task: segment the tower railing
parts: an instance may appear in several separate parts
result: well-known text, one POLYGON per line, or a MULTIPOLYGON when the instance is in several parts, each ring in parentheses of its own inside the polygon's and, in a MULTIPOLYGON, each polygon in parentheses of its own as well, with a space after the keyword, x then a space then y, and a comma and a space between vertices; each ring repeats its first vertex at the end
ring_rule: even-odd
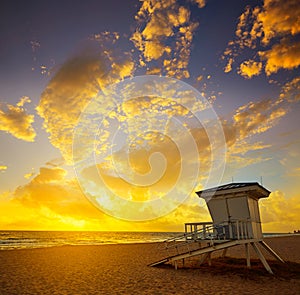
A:
POLYGON ((185 234, 187 238, 200 239, 209 239, 213 238, 215 240, 232 240, 249 239, 253 238, 253 233, 249 230, 251 227, 251 219, 232 219, 229 221, 224 221, 220 223, 205 222, 193 223, 185 223, 185 234))
POLYGON ((232 240, 239 240, 252 239, 253 237, 252 232, 249 230, 250 226, 251 220, 239 219, 233 219, 229 221, 226 221, 216 224, 212 222, 186 223, 185 226, 185 234, 176 237, 168 239, 163 242, 163 248, 167 250, 175 250, 175 253, 171 254, 178 254, 191 251, 201 247, 201 242, 207 242, 210 246, 216 243, 220 243, 232 240))

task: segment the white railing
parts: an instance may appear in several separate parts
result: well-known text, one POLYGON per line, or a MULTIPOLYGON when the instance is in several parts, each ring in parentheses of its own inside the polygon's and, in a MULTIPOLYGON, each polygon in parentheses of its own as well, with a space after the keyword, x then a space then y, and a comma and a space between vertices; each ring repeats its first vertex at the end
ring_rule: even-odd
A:
POLYGON ((249 239, 252 238, 252 234, 250 230, 251 226, 251 221, 243 219, 233 219, 235 220, 226 221, 216 224, 210 222, 190 223, 185 223, 185 233, 188 238, 196 240, 199 239, 209 239, 213 238, 215 240, 249 239))
POLYGON ((231 240, 237 240, 252 239, 252 232, 250 231, 251 221, 249 220, 244 220, 234 219, 236 220, 226 221, 221 223, 215 224, 211 222, 187 223, 185 225, 185 233, 177 237, 168 239, 163 242, 163 248, 167 250, 175 250, 174 254, 178 254, 181 252, 183 252, 195 250, 195 247, 201 247, 201 241, 207 241, 211 244, 218 243, 231 240))

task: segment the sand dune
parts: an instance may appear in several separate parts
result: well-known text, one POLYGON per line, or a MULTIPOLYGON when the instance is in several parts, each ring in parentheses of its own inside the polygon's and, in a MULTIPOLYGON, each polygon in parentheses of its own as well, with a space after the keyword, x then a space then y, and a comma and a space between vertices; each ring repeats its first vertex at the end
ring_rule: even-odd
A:
MULTIPOLYGON (((244 249, 239 247, 232 248, 227 254, 236 259, 215 259, 210 267, 206 265, 198 266, 195 258, 188 263, 189 268, 180 268, 176 270, 172 267, 154 268, 146 265, 164 256, 162 252, 157 251, 157 244, 133 244, 93 246, 67 246, 39 249, 13 250, 6 250, 0 251, 0 295, 45 294, 141 294, 268 294, 300 294, 300 236, 265 239, 267 243, 289 263, 281 264, 274 261, 270 263, 275 275, 271 276, 264 269, 260 262, 253 260, 253 270, 247 270, 245 264, 244 249)), ((253 252, 251 257, 256 258, 253 252)))

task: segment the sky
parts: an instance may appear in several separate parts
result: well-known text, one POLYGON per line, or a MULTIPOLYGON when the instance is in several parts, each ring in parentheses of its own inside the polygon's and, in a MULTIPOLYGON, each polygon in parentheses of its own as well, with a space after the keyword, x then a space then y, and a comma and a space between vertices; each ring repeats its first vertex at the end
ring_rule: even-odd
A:
POLYGON ((260 182, 271 191, 269 198, 259 201, 264 232, 291 232, 300 228, 300 118, 300 38, 300 7, 297 0, 269 0, 259 1, 175 0, 47 1, 2 1, 0 18, 0 230, 87 230, 182 231, 183 223, 211 220, 206 207, 194 192, 215 185, 233 182, 260 182))

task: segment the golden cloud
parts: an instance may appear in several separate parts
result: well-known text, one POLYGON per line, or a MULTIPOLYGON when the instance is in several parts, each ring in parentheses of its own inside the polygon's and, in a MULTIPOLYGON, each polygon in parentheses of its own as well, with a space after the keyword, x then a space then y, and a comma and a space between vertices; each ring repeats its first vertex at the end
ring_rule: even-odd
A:
POLYGON ((270 160, 270 157, 267 153, 267 156, 263 157, 261 152, 255 153, 252 152, 268 149, 272 146, 259 141, 255 141, 257 135, 264 133, 272 128, 285 116, 290 112, 293 103, 299 101, 300 97, 300 78, 296 77, 291 81, 282 86, 281 92, 277 98, 254 102, 250 102, 238 108, 231 119, 223 120, 223 128, 226 139, 227 147, 227 156, 226 158, 229 169, 238 169, 261 162, 270 160), (247 155, 250 151, 252 153, 247 155))
POLYGON ((248 103, 238 108, 235 112, 231 119, 224 119, 222 123, 227 145, 227 159, 229 164, 235 164, 237 167, 246 166, 259 162, 269 160, 269 157, 265 158, 258 157, 253 159, 253 155, 247 159, 246 155, 249 151, 253 151, 270 148, 271 147, 260 142, 254 142, 253 138, 258 135, 267 131, 278 124, 279 120, 288 114, 291 109, 291 104, 300 100, 300 78, 296 77, 291 81, 282 86, 280 94, 277 98, 248 103))
POLYGON ((41 99, 37 108, 38 113, 44 120, 44 126, 50 134, 50 141, 54 147, 59 148, 64 158, 69 162, 72 151, 72 143, 73 129, 76 124, 80 114, 86 104, 99 90, 99 86, 97 78, 102 76, 105 71, 105 67, 99 59, 95 57, 85 56, 80 56, 72 59, 65 63, 50 82, 42 94, 41 99))
POLYGON ((41 166, 39 174, 32 180, 32 182, 39 183, 49 183, 59 181, 65 178, 66 172, 64 169, 58 167, 54 168, 50 168, 42 167, 41 166))
POLYGON ((291 103, 296 102, 300 100, 300 77, 295 77, 293 80, 287 83, 283 86, 278 100, 279 102, 286 101, 290 102, 291 103))
POLYGON ((24 175, 25 180, 26 179, 30 179, 34 174, 34 172, 30 172, 25 174, 24 175))
MULTIPOLYGON (((261 72, 262 67, 262 63, 260 62, 256 62, 252 60, 249 60, 244 62, 240 65, 239 72, 238 70, 239 74, 246 78, 251 78, 260 74, 261 72)), ((226 73, 226 68, 225 71, 226 73)))
POLYGON ((196 5, 197 3, 199 8, 203 8, 206 4, 206 0, 192 0, 196 3, 196 5))
MULTIPOLYGON (((180 164, 200 163, 201 169, 198 181, 199 185, 204 185, 211 167, 211 150, 212 144, 207 135, 208 129, 193 127, 194 121, 187 110, 170 99, 158 97, 138 97, 125 102, 117 110, 107 115, 114 120, 118 119, 121 124, 119 130, 125 127, 127 144, 97 164, 96 169, 92 167, 84 171, 84 181, 88 183, 93 198, 97 199, 97 195, 104 195, 104 191, 100 190, 103 186, 111 191, 114 195, 126 200, 143 201, 150 201, 157 198, 163 198, 171 187, 178 186, 176 182, 180 171, 180 164), (196 156, 188 156, 183 160, 177 151, 176 144, 180 143, 180 147, 187 146, 186 132, 190 134, 198 150, 196 156), (161 168, 165 163, 159 159, 152 168, 150 161, 151 155, 160 152, 166 160, 165 171, 161 174, 161 168), (164 126, 164 134, 168 134, 175 144, 173 149, 173 143, 167 140, 160 134, 146 131, 162 125, 164 126), (176 117, 186 129, 183 133, 177 128, 170 129, 170 119, 176 117), (138 186, 143 176, 146 183, 141 184, 142 188, 138 186)), ((227 159, 230 164, 236 164, 239 168, 249 166, 256 163, 269 160, 269 158, 264 158, 260 155, 247 157, 246 153, 271 147, 260 142, 253 142, 253 137, 267 131, 277 124, 281 118, 289 112, 289 101, 293 91, 297 89, 297 79, 284 85, 281 95, 277 99, 252 102, 238 108, 230 121, 223 121, 223 128, 226 139, 226 144, 228 148, 227 159), (284 95, 288 96, 284 100, 284 95)), ((109 203, 113 214, 115 198, 108 195, 97 201, 109 203)), ((111 137, 107 136, 106 139, 111 146, 111 137)), ((187 178, 186 185, 188 186, 191 180, 187 178)), ((119 210, 128 210, 120 206, 119 210)), ((206 109, 203 106, 197 109, 206 109)), ((100 144, 101 150, 104 144, 100 144)), ((105 126, 110 129, 109 125, 105 126)))
POLYGON ((32 125, 34 121, 34 115, 27 114, 25 109, 23 107, 25 103, 29 103, 30 99, 27 97, 22 97, 16 106, 10 105, 11 104, 6 105, 6 110, 0 109, 0 130, 5 131, 17 138, 26 141, 33 142, 36 136, 36 133, 32 125))
POLYGON ((20 100, 17 104, 17 107, 23 107, 26 103, 30 103, 31 101, 29 97, 25 96, 23 96, 23 98, 22 96, 20 100))
POLYGON ((257 17, 257 21, 261 24, 264 35, 263 40, 265 44, 269 43, 271 39, 278 36, 289 35, 297 35, 300 31, 300 18, 299 20, 300 11, 299 2, 296 0, 291 0, 287 1, 283 0, 265 0, 264 3, 263 10, 259 13, 257 17))
MULTIPOLYGON (((10 202, 5 205, 11 206, 13 210, 20 210, 15 208, 23 207, 25 211, 29 212, 28 216, 32 218, 31 223, 31 228, 37 228, 41 227, 43 222, 51 228, 58 226, 73 228, 80 228, 80 222, 83 225, 90 220, 101 218, 101 212, 91 205, 83 195, 76 181, 77 180, 69 180, 65 177, 67 172, 61 168, 44 168, 40 168, 40 173, 27 184, 17 188, 10 199, 10 202)), ((21 214, 17 219, 25 219, 28 217, 21 214)), ((0 201, 0 206, 3 205, 0 201)), ((7 212, 8 214, 14 212, 7 212)))
POLYGON ((272 231, 275 229, 279 232, 288 232, 299 228, 300 221, 300 217, 299 213, 300 209, 299 196, 290 197, 290 198, 285 197, 284 193, 280 191, 275 191, 270 194, 269 199, 264 199, 260 201, 260 207, 261 215, 263 226, 263 231, 272 231))
MULTIPOLYGON (((90 203, 82 193, 80 188, 76 180, 67 179, 65 171, 61 168, 55 168, 49 169, 41 168, 39 174, 27 184, 18 188, 12 193, 6 192, 0 195, 0 227, 3 229, 23 229, 60 230, 159 230, 183 230, 183 223, 187 220, 193 221, 201 216, 208 217, 208 211, 199 205, 199 200, 195 198, 188 204, 183 204, 176 210, 169 215, 150 222, 141 222, 137 223, 118 220, 104 214, 90 203)), ((131 193, 133 198, 141 200, 142 196, 147 196, 147 188, 134 188, 131 193)))
MULTIPOLYGON (((120 127, 125 127, 129 134, 128 139, 130 149, 117 149, 110 156, 103 159, 93 167, 84 171, 85 179, 93 189, 89 196, 92 200, 109 203, 112 212, 129 211, 129 215, 136 212, 130 212, 128 206, 115 206, 116 202, 111 196, 106 196, 102 189, 102 185, 109 188, 117 196, 124 199, 139 202, 150 201, 157 198, 163 198, 169 188, 175 185, 180 172, 181 158, 175 145, 167 139, 152 133, 140 131, 143 130, 152 130, 151 127, 163 125, 165 129, 172 134, 171 138, 180 141, 182 146, 186 146, 186 152, 189 148, 186 139, 186 131, 191 134, 198 149, 197 157, 187 156, 186 163, 201 162, 201 172, 197 181, 201 185, 205 182, 211 163, 211 144, 204 128, 193 128, 193 121, 188 110, 177 104, 171 99, 156 97, 140 97, 132 99, 120 105, 107 115, 104 132, 109 134, 104 136, 99 136, 101 143, 98 147, 104 150, 105 142, 110 145, 110 124, 120 123, 120 127), (167 162, 166 169, 155 185, 131 185, 122 176, 129 175, 135 184, 140 179, 135 176, 135 172, 143 177, 147 176, 150 181, 157 178, 158 171, 157 167, 162 166, 162 161, 150 162, 151 155, 157 152, 163 154, 167 162), (170 129, 170 120, 175 116, 186 128, 185 132, 179 132, 178 128, 170 129), (115 172, 117 162, 119 170, 115 172), (100 175, 102 183, 98 181, 100 175), (153 167, 154 174, 150 173, 153 167), (152 168, 150 164, 155 164, 152 168)), ((279 97, 277 101, 268 100, 260 102, 251 102, 239 108, 234 115, 231 122, 224 123, 224 127, 227 143, 230 147, 228 161, 241 164, 241 154, 243 155, 249 150, 266 148, 261 145, 254 146, 246 143, 252 136, 266 131, 276 124, 288 111, 285 107, 283 98, 279 97)), ((50 185, 49 191, 58 189, 61 193, 57 192, 58 196, 65 192, 66 188, 60 185, 57 189, 57 182, 62 182, 65 176, 63 170, 41 170, 39 176, 32 180, 31 185, 50 185)), ((296 80, 286 85, 281 95, 289 93, 297 87, 296 80)), ((243 159, 243 165, 250 165, 266 159, 259 158, 253 159, 243 159)), ((62 211, 56 212, 54 207, 48 208, 50 212, 60 217, 65 215, 62 211)), ((189 93, 182 93, 183 100, 189 100, 189 93)), ((165 95, 172 98, 173 89, 169 89, 165 95)), ((191 181, 188 177, 182 186, 189 186, 191 181)), ((92 111, 97 112, 97 107, 104 107, 100 104, 92 111)), ((205 106, 195 108, 202 111, 205 106)))
POLYGON ((281 69, 286 69, 290 70, 296 68, 300 65, 300 42, 291 42, 285 39, 280 43, 273 46, 270 50, 264 51, 259 51, 259 56, 264 60, 266 60, 265 71, 268 76, 272 74, 277 72, 281 69))
POLYGON ((145 41, 144 44, 144 56, 146 61, 150 61, 153 59, 157 59, 161 57, 164 53, 166 51, 170 48, 168 47, 165 48, 163 44, 157 41, 145 41))
POLYGON ((114 58, 112 59, 111 70, 109 75, 109 79, 113 82, 124 79, 125 78, 131 76, 133 72, 135 67, 134 63, 128 55, 126 56, 124 61, 114 61, 113 62, 114 58))
POLYGON ((238 108, 233 118, 237 131, 238 129, 239 138, 243 139, 252 135, 261 133, 266 131, 272 127, 277 123, 280 118, 284 116, 288 112, 285 108, 278 106, 274 107, 274 101, 270 100, 255 102, 250 102, 246 105, 238 108))
POLYGON ((234 61, 233 58, 230 58, 227 63, 227 64, 224 69, 224 72, 227 73, 231 72, 232 70, 232 65, 234 61))
POLYGON ((146 74, 149 75, 160 75, 161 73, 161 68, 159 67, 154 67, 147 69, 147 70, 146 74))
MULTIPOLYGON (((137 223, 120 221, 105 215, 91 205, 84 196, 75 180, 68 180, 64 169, 58 167, 48 168, 43 167, 37 176, 26 185, 17 189, 14 193, 11 201, 0 200, 0 207, 5 213, 0 219, 1 228, 16 228, 22 224, 30 228, 51 229, 110 229, 143 230, 147 229, 156 230, 181 230, 183 222, 209 219, 208 210, 200 205, 199 199, 191 197, 174 211, 166 216, 150 222, 137 223), (27 214, 22 217, 22 212, 27 214), (19 216, 14 219, 15 214, 19 216)), ((114 166, 110 159, 97 165, 97 175, 90 171, 85 171, 86 177, 91 183, 98 184, 97 179, 100 175, 105 184, 119 196, 125 199, 138 202, 143 202, 163 197, 165 192, 176 183, 180 170, 180 155, 176 146, 169 138, 162 138, 161 135, 152 133, 141 136, 141 143, 137 142, 128 153, 129 167, 122 154, 122 150, 116 151, 112 156, 128 175, 129 170, 144 175, 151 172, 150 156, 156 152, 162 153, 166 157, 167 165, 162 178, 152 186, 132 186, 113 170, 114 166), (146 139, 148 145, 142 146, 146 139)), ((240 107, 235 114, 232 122, 223 121, 227 145, 230 147, 228 160, 232 163, 250 165, 265 159, 257 158, 240 158, 249 150, 257 150, 269 147, 260 143, 249 145, 246 141, 254 135, 265 131, 272 127, 286 112, 283 108, 285 102, 291 99, 291 92, 298 88, 300 82, 296 79, 283 87, 282 94, 275 103, 270 101, 253 102, 240 107), (256 114, 260 112, 260 117, 256 114), (283 96, 288 95, 287 99, 283 96)), ((199 186, 204 182, 211 165, 211 158, 210 143, 205 128, 193 128, 193 121, 182 107, 171 104, 168 100, 153 96, 151 100, 146 98, 127 101, 120 109, 120 113, 137 121, 136 118, 143 117, 143 109, 151 110, 153 105, 153 111, 154 117, 162 113, 164 108, 170 108, 172 116, 181 117, 195 140, 199 153, 197 158, 187 158, 188 162, 201 161, 201 173, 198 180, 199 186)), ((275 228, 275 223, 269 218, 276 218, 264 210, 266 219, 266 228, 275 228)), ((177 138, 184 143, 186 134, 173 129, 173 140, 177 138)), ((112 207, 112 210, 128 210, 128 208, 119 206, 118 208, 112 207)), ((155 165, 162 165, 161 161, 152 165, 154 172, 158 172, 155 165)), ((272 210, 272 205, 277 206, 276 202, 268 206, 268 210, 272 210)), ((102 202, 113 201, 102 197, 102 202)), ((186 179, 187 186, 191 179, 186 179)), ((285 198, 281 201, 286 202, 285 198)))
MULTIPOLYGON (((190 21, 190 10, 184 6, 180 6, 175 0, 162 1, 157 1, 145 0, 135 18, 138 23, 138 27, 131 37, 131 40, 136 48, 140 51, 140 66, 145 66, 152 61, 157 61, 164 66, 164 70, 168 76, 173 76, 177 78, 189 78, 189 73, 187 68, 189 62, 191 43, 193 38, 193 34, 199 23, 190 21)), ((200 8, 204 7, 206 1, 195 1, 200 8)))
MULTIPOLYGON (((46 171, 53 176, 50 181, 38 182, 33 180, 26 185, 17 189, 12 195, 7 192, 0 195, 0 208, 1 212, 0 221, 0 225, 2 229, 28 229, 59 230, 137 230, 178 231, 183 230, 183 222, 210 221, 210 216, 206 207, 196 195, 194 195, 170 214, 150 222, 127 222, 115 219, 104 214, 93 206, 83 195, 75 180, 69 180, 56 177, 58 171, 46 171)), ((298 213, 300 209, 299 196, 294 196, 288 199, 281 191, 276 191, 271 193, 270 197, 260 201, 260 210, 263 224, 263 230, 268 232, 277 231, 288 232, 299 227, 300 221, 298 213)), ((132 192, 133 197, 147 194, 146 189, 139 188, 132 192)), ((45 175, 42 169, 40 175, 45 175)))
MULTIPOLYGON (((185 165, 201 162, 201 177, 207 176, 211 164, 209 143, 205 130, 192 130, 188 131, 197 145, 199 150, 199 154, 188 153, 189 148, 188 143, 188 136, 177 128, 168 132, 168 136, 159 133, 151 132, 142 133, 138 136, 134 136, 134 141, 130 141, 129 149, 124 148, 114 153, 103 162, 94 167, 89 167, 83 171, 79 177, 82 177, 81 181, 84 183, 90 193, 90 197, 99 203, 111 206, 111 215, 119 210, 127 212, 130 208, 131 204, 122 206, 115 199, 114 195, 129 201, 136 201, 141 202, 154 200, 164 198, 173 188, 176 192, 185 186, 190 187, 193 182, 193 176, 185 172, 186 179, 179 181, 182 171, 182 155, 179 150, 178 144, 182 148, 181 152, 186 151, 184 157, 185 165), (114 204, 118 203, 118 209, 114 204)), ((133 217, 136 212, 132 212, 133 217)), ((169 128, 167 124, 166 129, 169 128)))
POLYGON ((170 138, 158 133, 152 132, 147 134, 141 134, 139 138, 135 138, 134 142, 128 151, 122 149, 112 155, 104 162, 98 165, 96 170, 92 167, 85 169, 83 173, 84 178, 92 181, 95 185, 100 187, 104 186, 118 196, 127 200, 142 201, 155 199, 164 196, 171 188, 175 186, 181 171, 181 159, 179 149, 170 138), (165 166, 162 162, 161 157, 151 158, 156 153, 160 153, 165 160, 165 166), (130 178, 130 182, 122 178, 123 174, 130 178))
POLYGON ((118 36, 113 34, 112 37, 107 32, 100 36, 98 34, 91 42, 91 47, 65 62, 54 76, 43 92, 37 109, 38 113, 44 120, 44 127, 50 135, 49 137, 51 144, 59 149, 67 163, 72 163, 72 152, 73 132, 82 111, 89 101, 102 89, 108 84, 116 82, 126 77, 131 75, 134 69, 134 65, 129 54, 125 53, 120 54, 109 48, 119 39, 118 36))
MULTIPOLYGON (((240 16, 236 31, 236 40, 229 42, 227 47, 223 54, 222 58, 226 60, 227 64, 225 68, 225 72, 229 72, 235 58, 241 54, 245 48, 249 48, 254 51, 253 57, 259 56, 261 60, 255 67, 255 73, 258 74, 261 72, 260 68, 262 64, 267 75, 271 75, 281 69, 286 69, 291 70, 298 67, 300 63, 299 57, 300 47, 296 37, 300 32, 300 19, 299 21, 300 7, 297 0, 286 1, 282 0, 265 0, 262 7, 258 6, 252 9, 249 5, 240 16), (271 47, 270 49, 265 49, 266 46, 271 47), (261 49, 257 50, 260 45, 261 49)), ((244 69, 240 68, 240 74, 247 78, 251 78, 253 75, 251 70, 250 76, 248 75, 249 71, 249 67, 244 69)))

